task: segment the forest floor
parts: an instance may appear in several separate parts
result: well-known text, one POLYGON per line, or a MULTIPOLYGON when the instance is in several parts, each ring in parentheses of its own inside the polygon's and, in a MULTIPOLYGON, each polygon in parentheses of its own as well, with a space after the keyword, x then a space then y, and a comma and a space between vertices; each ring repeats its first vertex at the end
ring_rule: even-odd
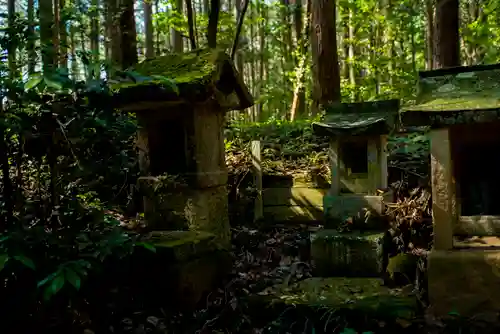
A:
POLYGON ((311 305, 296 305, 292 307, 282 304, 266 305, 266 296, 271 294, 276 287, 292 284, 312 276, 308 250, 309 231, 307 226, 291 226, 278 225, 270 227, 241 227, 233 229, 233 249, 234 261, 231 277, 207 297, 200 309, 192 314, 167 315, 162 312, 139 312, 130 318, 124 319, 116 332, 140 334, 145 333, 250 333, 254 334, 263 333, 389 333, 403 331, 409 333, 500 333, 500 323, 497 319, 477 317, 473 319, 464 319, 452 314, 447 319, 438 319, 432 316, 423 308, 411 319, 406 319, 383 316, 376 318, 350 311, 335 310, 311 305))

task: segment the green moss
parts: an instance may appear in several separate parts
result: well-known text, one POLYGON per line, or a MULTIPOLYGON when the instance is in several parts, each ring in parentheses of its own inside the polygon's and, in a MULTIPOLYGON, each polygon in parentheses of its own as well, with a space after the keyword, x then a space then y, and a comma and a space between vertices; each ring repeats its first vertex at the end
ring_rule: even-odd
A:
POLYGON ((148 59, 137 65, 134 70, 140 74, 152 76, 155 75, 164 76, 173 80, 177 83, 189 83, 194 81, 203 80, 212 75, 216 69, 217 64, 221 61, 228 58, 223 52, 214 50, 199 50, 181 54, 172 54, 148 59))
POLYGON ((467 68, 460 72, 451 74, 439 75, 423 78, 419 81, 419 92, 416 105, 404 107, 402 111, 427 111, 431 112, 450 111, 466 111, 484 109, 493 109, 500 108, 500 70, 496 69, 479 70, 471 72, 467 68))
POLYGON ((214 74, 217 70, 218 64, 229 59, 225 52, 218 50, 212 50, 202 49, 184 53, 175 53, 147 59, 130 69, 129 73, 136 80, 116 83, 111 87, 116 90, 144 85, 165 85, 194 84, 199 84, 203 85, 211 82, 214 74))
POLYGON ((340 277, 324 278, 314 277, 300 282, 288 288, 275 293, 273 297, 274 302, 283 302, 287 304, 296 305, 302 304, 314 306, 327 307, 337 309, 352 309, 361 311, 365 313, 383 313, 387 315, 392 314, 399 317, 411 318, 415 312, 417 303, 415 297, 408 292, 408 288, 402 289, 389 289, 381 285, 381 280, 374 278, 348 278, 340 277))
POLYGON ((207 241, 213 240, 215 236, 211 233, 200 231, 167 231, 163 232, 157 232, 153 237, 153 244, 158 247, 172 248, 188 244, 197 244, 202 242, 207 241))

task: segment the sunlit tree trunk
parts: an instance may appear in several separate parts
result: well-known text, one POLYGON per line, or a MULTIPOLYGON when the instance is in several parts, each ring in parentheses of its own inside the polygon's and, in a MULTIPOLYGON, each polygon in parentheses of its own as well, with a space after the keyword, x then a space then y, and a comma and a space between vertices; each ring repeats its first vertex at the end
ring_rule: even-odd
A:
POLYGON ((154 36, 152 14, 152 2, 149 0, 143 0, 144 15, 145 35, 145 40, 146 50, 145 54, 147 58, 154 57, 155 53, 154 46, 154 36))

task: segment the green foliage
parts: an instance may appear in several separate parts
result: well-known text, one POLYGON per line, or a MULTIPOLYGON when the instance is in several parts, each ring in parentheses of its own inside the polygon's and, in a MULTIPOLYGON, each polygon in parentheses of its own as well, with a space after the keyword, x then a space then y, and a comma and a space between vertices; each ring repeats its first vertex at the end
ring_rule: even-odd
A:
POLYGON ((43 310, 53 304, 78 302, 92 295, 87 285, 96 283, 88 278, 106 270, 107 263, 131 256, 137 247, 156 250, 140 236, 121 227, 125 222, 117 212, 126 210, 133 199, 129 185, 137 182, 138 170, 134 141, 137 125, 133 115, 116 112, 111 106, 110 91, 105 81, 77 82, 60 69, 51 75, 34 74, 24 82, 0 77, 1 82, 7 89, 0 92, 9 99, 0 116, 0 144, 7 148, 0 151, 0 160, 8 173, 2 175, 0 206, 0 277, 5 283, 0 290, 0 294, 6 297, 0 302, 8 304, 13 302, 6 291, 14 291, 14 296, 22 301, 10 316, 29 319, 32 308, 43 310))

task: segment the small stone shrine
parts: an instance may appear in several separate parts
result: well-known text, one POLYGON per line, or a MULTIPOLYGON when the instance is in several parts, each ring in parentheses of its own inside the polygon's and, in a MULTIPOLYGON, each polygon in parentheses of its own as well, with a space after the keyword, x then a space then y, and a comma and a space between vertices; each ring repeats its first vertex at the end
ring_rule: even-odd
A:
POLYGON ((252 98, 228 55, 219 50, 199 50, 183 54, 174 54, 148 59, 139 64, 129 72, 132 80, 116 84, 114 98, 121 110, 136 113, 140 127, 137 144, 139 150, 140 168, 143 176, 140 180, 140 185, 144 195, 144 205, 145 217, 149 227, 154 230, 187 230, 213 233, 221 244, 228 245, 230 236, 228 216, 227 181, 228 176, 225 159, 223 128, 226 112, 233 110, 242 110, 249 107, 253 104, 252 98))
POLYGON ((335 104, 326 107, 326 114, 323 122, 313 123, 313 129, 316 134, 329 137, 330 143, 329 156, 330 154, 332 182, 330 191, 324 198, 325 219, 341 220, 359 215, 366 208, 370 209, 379 214, 383 212, 383 197, 378 194, 377 189, 387 189, 387 154, 386 150, 387 136, 395 127, 398 117, 399 100, 394 100, 368 102, 335 104))
POLYGON ((499 240, 500 232, 500 154, 500 64, 433 70, 419 73, 419 92, 416 104, 402 111, 402 125, 430 126, 432 198, 434 233, 433 248, 428 257, 428 290, 431 307, 439 316, 453 311, 465 316, 476 316, 482 313, 500 311, 500 244, 499 240))

